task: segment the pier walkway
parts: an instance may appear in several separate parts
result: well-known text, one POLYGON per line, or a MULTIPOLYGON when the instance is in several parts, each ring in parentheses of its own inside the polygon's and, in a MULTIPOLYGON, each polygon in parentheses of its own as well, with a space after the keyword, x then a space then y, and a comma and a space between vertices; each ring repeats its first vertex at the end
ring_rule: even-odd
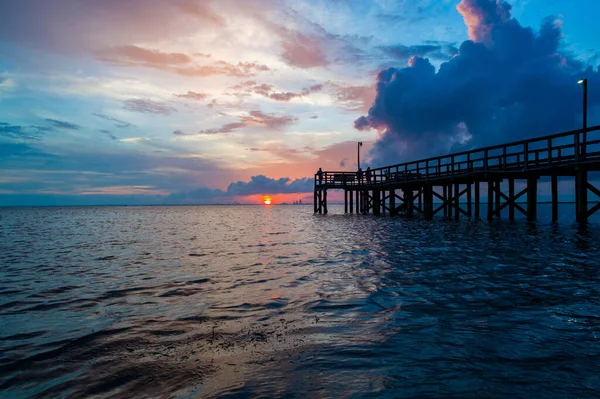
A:
POLYGON ((487 220, 500 217, 501 211, 508 207, 509 219, 514 219, 515 210, 522 212, 530 221, 537 218, 537 185, 540 177, 551 177, 552 219, 558 221, 558 177, 575 177, 576 220, 583 222, 600 209, 600 202, 589 208, 588 192, 600 196, 600 190, 588 182, 588 172, 600 171, 600 125, 588 128, 420 160, 372 169, 368 180, 365 172, 359 181, 357 172, 337 171, 324 171, 321 176, 315 173, 314 200, 314 213, 327 213, 327 191, 333 189, 344 190, 345 213, 401 214, 411 216, 419 212, 428 220, 438 213, 458 219, 462 215, 476 219, 480 218, 481 182, 487 186, 487 220), (515 181, 526 181, 525 188, 515 193, 515 181), (501 182, 508 181, 507 190, 501 190, 501 182), (526 204, 517 202, 522 197, 526 198, 526 204))

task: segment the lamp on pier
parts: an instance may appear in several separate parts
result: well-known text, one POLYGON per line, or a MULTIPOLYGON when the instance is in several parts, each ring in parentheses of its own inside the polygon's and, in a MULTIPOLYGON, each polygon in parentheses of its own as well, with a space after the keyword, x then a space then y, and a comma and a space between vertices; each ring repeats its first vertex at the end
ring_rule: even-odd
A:
POLYGON ((358 163, 358 169, 360 169, 360 148, 363 144, 362 142, 358 142, 358 147, 357 145, 358 153, 358 160, 357 165, 358 163))
POLYGON ((587 108, 588 86, 588 79, 584 78, 579 80, 577 84, 583 85, 583 120, 582 151, 582 155, 585 156, 587 139, 587 108))

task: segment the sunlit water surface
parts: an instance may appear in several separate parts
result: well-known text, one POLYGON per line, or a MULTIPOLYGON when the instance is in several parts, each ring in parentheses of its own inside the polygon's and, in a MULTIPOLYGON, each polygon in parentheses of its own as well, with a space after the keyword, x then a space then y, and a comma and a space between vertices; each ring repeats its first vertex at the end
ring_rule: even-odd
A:
POLYGON ((564 221, 555 226, 548 221, 548 210, 540 206, 540 222, 531 225, 525 221, 473 222, 344 215, 312 216, 312 206, 188 207, 0 208, 0 398, 46 397, 324 397, 485 398, 497 397, 600 398, 600 227, 596 220, 583 229, 572 223, 572 212, 560 210, 564 221))

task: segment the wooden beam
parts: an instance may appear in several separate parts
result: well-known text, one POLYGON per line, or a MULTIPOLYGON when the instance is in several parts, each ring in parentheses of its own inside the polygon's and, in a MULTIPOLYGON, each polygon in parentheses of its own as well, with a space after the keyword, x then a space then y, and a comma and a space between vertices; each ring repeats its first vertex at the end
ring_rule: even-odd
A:
POLYGON ((552 175, 551 177, 551 181, 552 203, 552 221, 554 222, 558 221, 558 176, 556 175, 552 175))
POLYGON ((480 183, 477 179, 477 181, 475 181, 475 188, 474 186, 475 194, 475 219, 480 219, 480 183))

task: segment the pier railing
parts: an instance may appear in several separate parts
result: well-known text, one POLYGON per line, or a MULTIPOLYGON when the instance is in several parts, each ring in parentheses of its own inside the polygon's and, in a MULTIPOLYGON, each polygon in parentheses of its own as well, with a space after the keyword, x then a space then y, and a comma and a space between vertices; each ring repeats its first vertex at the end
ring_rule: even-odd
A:
POLYGON ((467 176, 473 174, 503 172, 525 172, 590 163, 598 163, 600 159, 600 125, 587 128, 561 133, 482 148, 372 169, 368 175, 365 170, 360 177, 357 172, 339 171, 325 171, 320 175, 315 173, 315 185, 336 188, 353 187, 367 185, 379 185, 414 182, 467 176))

